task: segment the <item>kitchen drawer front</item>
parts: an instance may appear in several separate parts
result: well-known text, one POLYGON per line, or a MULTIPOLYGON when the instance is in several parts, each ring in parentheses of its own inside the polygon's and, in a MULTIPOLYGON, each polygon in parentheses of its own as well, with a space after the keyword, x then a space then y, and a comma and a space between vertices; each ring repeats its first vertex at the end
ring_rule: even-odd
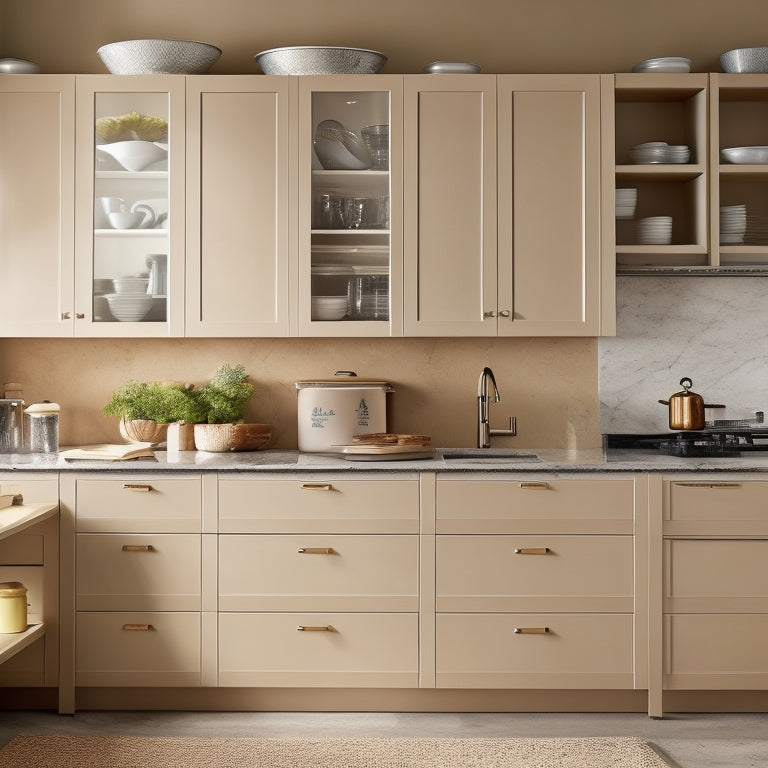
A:
POLYGON ((76 540, 76 610, 131 610, 197 611, 201 609, 201 536, 196 534, 87 534, 79 533, 76 540))
POLYGON ((437 614, 436 619, 436 679, 438 688, 472 688, 483 689, 506 688, 571 688, 632 689, 634 684, 633 667, 633 616, 621 614, 530 614, 437 614))
POLYGON ((439 535, 436 542, 437 576, 436 610, 444 612, 554 611, 615 612, 632 613, 634 606, 633 591, 634 569, 633 536, 533 536, 527 535, 479 536, 439 535))
POLYGON ((219 615, 219 682, 220 686, 321 687, 381 687, 412 688, 418 686, 418 616, 414 613, 224 613, 219 615))
POLYGON ((219 535, 219 610, 226 611, 297 611, 418 611, 419 541, 417 535, 260 535, 219 535))
POLYGON ((665 613, 731 613, 768 612, 768 539, 752 539, 716 540, 710 539, 668 539, 664 541, 665 577, 665 613))
POLYGON ((201 622, 199 613, 138 612, 122 613, 90 613, 78 612, 76 619, 76 685, 81 686, 158 687, 199 686, 201 678, 201 622))
POLYGON ((200 477, 134 476, 123 475, 118 478, 95 479, 91 478, 78 478, 76 485, 76 502, 77 530, 89 532, 200 532, 201 526, 202 492, 200 477))
POLYGON ((0 494, 21 493, 25 502, 30 504, 39 503, 57 502, 59 498, 59 490, 58 475, 54 474, 41 478, 39 473, 0 473, 0 494))
POLYGON ((674 614, 665 616, 665 665, 664 686, 669 689, 742 690, 768 690, 768 654, 765 649, 768 635, 768 614, 674 614))
POLYGON ((419 479, 373 479, 357 480, 339 479, 334 475, 331 480, 298 478, 289 480, 245 479, 223 477, 219 478, 219 531, 226 533, 419 533, 419 479))
POLYGON ((670 535, 721 535, 725 536, 754 535, 768 536, 768 482, 739 479, 725 479, 721 477, 672 480, 664 483, 664 533, 670 535))
POLYGON ((634 503, 634 481, 630 479, 609 479, 565 480, 549 475, 535 475, 499 480, 487 480, 437 477, 437 533, 602 533, 629 534, 633 532, 634 503))

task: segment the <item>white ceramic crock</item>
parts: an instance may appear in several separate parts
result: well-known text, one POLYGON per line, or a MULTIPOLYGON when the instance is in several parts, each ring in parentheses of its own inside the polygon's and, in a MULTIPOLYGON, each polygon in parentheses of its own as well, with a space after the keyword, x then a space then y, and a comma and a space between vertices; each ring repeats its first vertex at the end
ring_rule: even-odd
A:
POLYGON ((24 632, 27 628, 27 589, 19 582, 2 582, 0 586, 0 634, 24 632))
POLYGON ((353 435, 386 432, 386 393, 393 391, 390 382, 358 378, 354 373, 340 371, 332 378, 296 382, 298 414, 298 449, 303 452, 338 452, 338 446, 351 444, 353 435))

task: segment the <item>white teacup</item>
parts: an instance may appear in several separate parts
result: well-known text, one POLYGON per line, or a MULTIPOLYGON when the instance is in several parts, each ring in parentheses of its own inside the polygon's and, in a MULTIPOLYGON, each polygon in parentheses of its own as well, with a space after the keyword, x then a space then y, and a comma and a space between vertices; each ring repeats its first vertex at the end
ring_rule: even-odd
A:
POLYGON ((107 229, 112 226, 109 217, 109 213, 124 211, 124 199, 115 197, 96 197, 94 207, 94 228, 99 229, 107 229))
POLYGON ((140 227, 146 218, 146 213, 142 211, 116 211, 108 214, 108 218, 113 228, 118 229, 135 229, 140 227))
POLYGON ((137 203, 132 206, 131 211, 133 213, 141 213, 143 217, 139 225, 140 228, 152 228, 156 226, 157 222, 157 215, 155 210, 149 205, 145 203, 137 203))

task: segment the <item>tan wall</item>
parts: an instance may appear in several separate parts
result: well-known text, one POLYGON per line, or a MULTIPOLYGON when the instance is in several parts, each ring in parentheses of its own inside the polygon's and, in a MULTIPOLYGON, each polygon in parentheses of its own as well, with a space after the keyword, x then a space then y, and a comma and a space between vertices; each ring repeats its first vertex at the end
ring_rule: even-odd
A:
POLYGON ((390 395, 390 428, 395 431, 430 434, 439 446, 470 446, 475 444, 477 379, 484 364, 493 367, 503 401, 491 406, 493 427, 505 427, 509 415, 518 416, 518 438, 494 438, 494 445, 517 447, 589 447, 599 444, 595 340, 573 340, 432 340, 324 340, 84 340, 16 339, 0 341, 0 382, 17 381, 23 384, 25 401, 55 400, 61 404, 60 433, 61 445, 120 440, 116 420, 99 414, 114 388, 128 379, 170 379, 201 383, 223 362, 244 364, 258 390, 247 415, 248 420, 274 424, 278 447, 296 448, 296 380, 326 377, 341 369, 354 370, 361 376, 391 380, 397 391, 390 395))
POLYGON ((0 5, 0 55, 21 57, 38 62, 46 72, 105 72, 95 50, 110 41, 143 37, 195 38, 219 45, 224 52, 213 73, 258 73, 252 54, 276 46, 316 44, 353 46, 377 49, 388 55, 387 73, 417 72, 432 60, 466 60, 478 62, 486 72, 628 72, 636 62, 654 56, 680 55, 692 58, 696 71, 718 71, 718 54, 727 48, 765 44, 768 4, 761 0, 553 0, 379 0, 375 2, 332 3, 313 0, 135 0, 108 3, 103 0, 4 0, 0 5))

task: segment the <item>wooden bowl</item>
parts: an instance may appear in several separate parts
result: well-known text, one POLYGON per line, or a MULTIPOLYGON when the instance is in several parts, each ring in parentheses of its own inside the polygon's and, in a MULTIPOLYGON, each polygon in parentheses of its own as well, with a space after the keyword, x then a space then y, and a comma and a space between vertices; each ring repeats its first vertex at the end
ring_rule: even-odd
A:
POLYGON ((195 446, 198 451, 217 452, 254 451, 266 448, 271 439, 271 425, 265 424, 247 424, 194 424, 194 431, 195 446))

